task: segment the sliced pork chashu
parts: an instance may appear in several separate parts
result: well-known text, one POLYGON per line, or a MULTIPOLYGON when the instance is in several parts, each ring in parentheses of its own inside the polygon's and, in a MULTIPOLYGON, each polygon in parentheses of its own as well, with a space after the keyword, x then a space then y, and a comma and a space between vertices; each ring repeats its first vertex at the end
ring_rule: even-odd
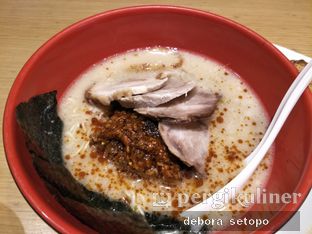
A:
POLYGON ((124 107, 129 108, 152 107, 158 106, 158 105, 169 102, 173 99, 181 96, 187 93, 195 87, 194 82, 190 81, 185 81, 174 76, 172 77, 168 77, 168 80, 163 87, 157 90, 140 95, 131 96, 120 98, 119 103, 124 107))
POLYGON ((112 102, 110 101, 118 100, 123 97, 127 97, 133 95, 141 94, 156 90, 164 86, 168 79, 169 78, 165 78, 159 79, 156 77, 158 76, 152 77, 147 76, 146 78, 130 79, 122 81, 117 82, 112 84, 106 81, 101 82, 94 84, 91 88, 86 91, 85 96, 87 100, 93 102, 102 104, 103 106, 107 106, 112 102))
POLYGON ((201 121, 197 121, 195 122, 179 124, 174 123, 162 122, 159 123, 159 130, 162 138, 170 151, 187 165, 189 166, 193 166, 201 175, 205 176, 205 168, 206 160, 208 153, 209 136, 208 132, 208 128, 207 124, 201 121))
POLYGON ((149 107, 135 108, 134 110, 141 114, 158 118, 164 118, 169 121, 178 122, 186 122, 195 121, 195 120, 209 117, 215 109, 217 103, 220 98, 220 95, 210 93, 200 88, 196 87, 188 93, 169 102, 155 107, 149 107))

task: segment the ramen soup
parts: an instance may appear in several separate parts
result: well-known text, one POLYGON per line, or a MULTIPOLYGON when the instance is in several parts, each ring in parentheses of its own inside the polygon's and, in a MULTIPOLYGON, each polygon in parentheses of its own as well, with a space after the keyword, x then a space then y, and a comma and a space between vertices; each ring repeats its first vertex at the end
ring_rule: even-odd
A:
MULTIPOLYGON (((243 167, 243 161, 252 151, 262 138, 268 124, 268 119, 260 102, 248 85, 229 69, 207 58, 181 50, 158 47, 131 51, 108 58, 93 66, 79 77, 68 89, 62 98, 58 112, 64 123, 63 140, 63 154, 65 165, 74 177, 88 189, 105 195, 113 199, 123 201, 128 204, 136 211, 141 213, 146 212, 172 211, 174 215, 195 205, 191 199, 180 201, 176 199, 178 194, 198 195, 212 194, 222 187, 238 174, 243 167), (155 176, 144 171, 137 173, 127 169, 133 161, 116 157, 106 157, 101 154, 94 142, 94 134, 98 121, 110 120, 107 124, 114 125, 114 119, 123 118, 127 120, 133 119, 140 122, 141 115, 133 112, 130 108, 129 114, 122 109, 116 116, 108 117, 112 114, 100 105, 90 104, 86 99, 86 91, 95 84, 99 82, 107 82, 107 84, 125 81, 134 77, 143 78, 153 75, 160 76, 168 72, 180 74, 179 79, 186 81, 192 81, 197 87, 220 97, 213 113, 204 120, 208 123, 205 130, 209 138, 208 142, 204 145, 207 149, 207 154, 204 160, 200 163, 204 169, 204 175, 198 173, 179 160, 177 168, 173 167, 173 181, 166 181, 166 176, 155 176), (123 167, 119 166, 125 162, 129 164, 123 167), (175 172, 176 168, 184 173, 175 172), (117 164, 115 160, 120 160, 117 164)), ((272 150, 265 158, 249 181, 243 189, 247 193, 255 192, 257 187, 263 187, 268 177, 272 162, 272 150)), ((151 118, 151 122, 157 127, 157 118, 151 118)), ((196 142, 192 142, 193 148, 198 147, 196 142)), ((235 206, 228 206, 227 209, 233 210, 235 206)))

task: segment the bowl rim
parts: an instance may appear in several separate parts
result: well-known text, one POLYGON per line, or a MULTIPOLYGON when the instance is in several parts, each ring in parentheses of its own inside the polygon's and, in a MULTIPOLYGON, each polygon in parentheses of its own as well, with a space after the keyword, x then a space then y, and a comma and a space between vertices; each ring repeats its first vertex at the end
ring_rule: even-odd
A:
MULTIPOLYGON (((118 17, 121 15, 136 12, 146 12, 150 11, 155 12, 178 13, 200 17, 213 18, 225 24, 234 28, 245 35, 260 43, 270 51, 272 55, 278 58, 294 77, 298 72, 294 66, 290 62, 273 44, 258 34, 254 31, 239 23, 214 13, 189 7, 169 5, 142 5, 138 6, 130 6, 101 12, 78 21, 68 26, 53 36, 38 48, 25 63, 15 79, 8 94, 3 115, 3 124, 2 128, 3 142, 6 159, 9 169, 18 188, 25 199, 35 212, 47 223, 54 229, 62 233, 73 232, 77 233, 80 230, 75 226, 66 222, 58 217, 58 213, 50 209, 43 204, 42 200, 33 198, 31 190, 28 186, 23 183, 24 178, 23 174, 19 172, 23 166, 16 164, 14 158, 12 160, 10 155, 14 154, 14 145, 10 138, 10 132, 6 131, 11 122, 15 107, 10 100, 14 100, 17 92, 21 89, 22 81, 32 66, 41 55, 56 42, 65 35, 95 21, 99 18, 112 17, 118 17)), ((294 213, 301 205, 307 196, 312 184, 312 159, 311 155, 295 190, 301 192, 302 196, 298 203, 285 205, 281 210, 293 210, 293 213, 283 213, 278 219, 274 218, 273 222, 271 223, 273 230, 277 230, 292 217, 294 213)), ((304 95, 309 95, 308 106, 312 114, 312 95, 310 91, 305 91, 304 95)), ((264 231, 269 233, 270 231, 264 231)))

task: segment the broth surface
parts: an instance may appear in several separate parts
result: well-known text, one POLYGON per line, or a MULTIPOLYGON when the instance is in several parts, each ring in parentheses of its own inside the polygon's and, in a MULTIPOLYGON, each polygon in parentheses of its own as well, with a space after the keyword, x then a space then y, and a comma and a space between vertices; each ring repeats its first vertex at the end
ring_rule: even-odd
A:
MULTIPOLYGON (((156 210, 152 203, 159 192, 175 194, 181 193, 194 194, 212 194, 229 182, 243 168, 243 159, 249 155, 262 138, 268 124, 268 120, 261 104, 250 88, 234 73, 222 66, 206 58, 187 52, 173 49, 161 48, 151 48, 147 49, 131 51, 108 58, 97 64, 82 74, 79 78, 67 91, 63 97, 59 107, 59 114, 64 123, 63 144, 63 152, 65 165, 75 178, 90 190, 102 193, 113 199, 125 201, 137 211, 141 212, 146 211, 151 212, 156 210), (91 153, 89 145, 89 137, 91 133, 91 118, 103 116, 102 110, 90 105, 84 100, 84 91, 96 82, 105 79, 109 82, 136 77, 145 76, 147 72, 159 73, 162 69, 183 70, 193 75, 196 85, 214 93, 220 93, 222 97, 210 119, 209 130, 210 142, 207 146, 209 150, 206 165, 207 178, 203 179, 193 178, 186 178, 174 185, 161 184, 159 180, 131 179, 126 175, 117 171, 114 165, 108 162, 99 162, 91 153), (141 72, 142 67, 147 71, 141 72)), ((271 151, 263 161, 244 189, 247 193, 255 191, 257 187, 263 187, 269 175, 273 156, 271 151)), ((185 203, 177 210, 184 210, 193 206, 191 202, 185 203)), ((170 208, 178 208, 173 198, 170 208)), ((161 207, 160 210, 166 210, 166 207, 161 207)))

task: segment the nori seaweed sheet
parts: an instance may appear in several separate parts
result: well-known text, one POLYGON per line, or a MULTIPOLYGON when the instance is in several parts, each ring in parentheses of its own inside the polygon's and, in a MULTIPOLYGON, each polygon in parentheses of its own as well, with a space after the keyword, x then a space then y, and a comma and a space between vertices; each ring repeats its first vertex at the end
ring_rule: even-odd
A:
POLYGON ((95 230, 100 233, 152 233, 156 231, 168 231, 179 230, 182 232, 188 232, 189 227, 184 225, 183 223, 167 215, 157 215, 146 212, 144 216, 133 211, 129 205, 120 201, 113 200, 108 197, 98 193, 87 190, 84 186, 74 179, 70 172, 63 166, 62 147, 62 139, 63 123, 57 113, 57 108, 56 91, 52 91, 32 98, 27 102, 19 104, 16 109, 16 118, 19 125, 25 134, 27 147, 32 156, 34 166, 39 174, 45 181, 49 191, 53 193, 58 201, 73 215, 81 221, 95 230))

